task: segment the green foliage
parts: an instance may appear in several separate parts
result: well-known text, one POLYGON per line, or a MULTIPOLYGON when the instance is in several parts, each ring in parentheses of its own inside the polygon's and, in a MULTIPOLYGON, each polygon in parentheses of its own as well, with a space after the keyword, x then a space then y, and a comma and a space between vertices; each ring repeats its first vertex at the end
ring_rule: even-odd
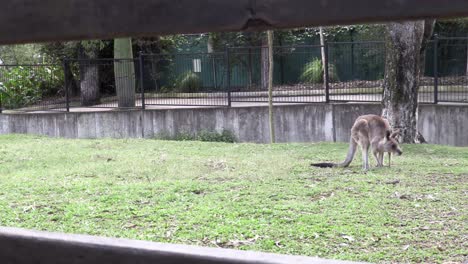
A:
POLYGON ((220 133, 221 132, 203 130, 196 134, 191 133, 187 132, 178 132, 175 136, 171 136, 167 134, 161 134, 155 137, 158 139, 166 140, 181 141, 191 141, 214 142, 218 142, 233 143, 237 141, 236 137, 232 132, 228 130, 224 130, 220 133))
POLYGON ((183 74, 177 79, 175 84, 176 88, 179 92, 196 92, 200 90, 202 86, 202 82, 201 78, 195 73, 190 71, 183 74))
POLYGON ((41 52, 41 44, 23 44, 19 45, 10 45, 0 46, 0 63, 13 65, 14 64, 32 64, 41 63, 43 59, 43 55, 41 52))
POLYGON ((221 32, 217 33, 209 33, 209 39, 210 37, 215 51, 220 52, 224 51, 226 46, 234 47, 253 46, 257 46, 257 47, 262 45, 262 39, 266 35, 262 32, 221 32))
POLYGON ((234 134, 230 131, 228 130, 224 130, 220 133, 216 132, 204 131, 200 132, 197 137, 198 141, 211 142, 221 142, 232 143, 236 142, 236 138, 234 134))
POLYGON ((62 87, 64 78, 60 66, 42 66, 33 68, 25 66, 19 66, 9 69, 1 69, 0 75, 4 81, 0 83, 0 96, 3 107, 12 109, 22 107, 36 103, 43 97, 56 95, 62 87))
MULTIPOLYGON (((323 81, 323 70, 322 63, 320 59, 316 59, 304 65, 303 71, 300 77, 300 81, 307 83, 322 83, 323 81)), ((339 80, 335 65, 329 63, 329 73, 330 81, 339 81, 339 80)))

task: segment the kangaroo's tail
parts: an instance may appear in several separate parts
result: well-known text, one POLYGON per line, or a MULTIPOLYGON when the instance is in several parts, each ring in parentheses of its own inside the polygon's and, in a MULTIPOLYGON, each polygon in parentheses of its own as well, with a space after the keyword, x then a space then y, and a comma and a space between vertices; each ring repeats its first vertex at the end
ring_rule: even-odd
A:
POLYGON ((312 163, 311 166, 313 166, 323 168, 327 168, 336 167, 337 164, 331 163, 312 163))
POLYGON ((349 148, 345 161, 341 163, 335 164, 337 163, 315 163, 311 164, 311 166, 323 168, 342 167, 348 167, 349 165, 352 161, 356 152, 357 148, 357 143, 351 136, 350 140, 350 144, 349 148))

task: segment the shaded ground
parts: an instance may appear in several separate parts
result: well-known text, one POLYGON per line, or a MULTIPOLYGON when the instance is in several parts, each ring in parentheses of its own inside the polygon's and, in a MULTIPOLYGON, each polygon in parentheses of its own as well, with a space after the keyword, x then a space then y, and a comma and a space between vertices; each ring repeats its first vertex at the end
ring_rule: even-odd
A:
POLYGON ((424 263, 461 262, 468 258, 467 200, 468 180, 468 148, 461 148, 426 145, 404 145, 404 156, 394 158, 394 166, 362 172, 359 158, 347 169, 319 169, 309 167, 310 162, 336 161, 344 158, 347 145, 330 143, 312 144, 282 144, 270 145, 159 141, 155 140, 70 140, 8 135, 0 137, 0 225, 44 230, 140 239, 156 241, 253 250, 376 262, 424 263))
MULTIPOLYGON (((228 106, 228 97, 227 93, 195 93, 155 94, 147 93, 145 100, 146 109, 165 109, 182 108, 205 107, 223 107, 228 106)), ((334 102, 380 102, 382 99, 381 88, 354 88, 352 89, 338 89, 330 90, 330 100, 334 102)), ((291 104, 316 103, 322 103, 326 101, 323 90, 306 90, 275 91, 274 96, 274 105, 291 104)), ((231 107, 237 107, 261 106, 267 104, 268 100, 267 92, 262 91, 258 92, 231 92, 231 107)), ((441 91, 438 94, 438 99, 440 103, 453 103, 464 104, 468 103, 468 88, 449 88, 441 87, 441 91)), ((98 111, 106 111, 115 110, 118 105, 116 96, 111 96, 102 99, 101 104, 85 107, 80 106, 79 99, 74 100, 70 105, 70 111, 75 112, 98 111)), ((62 99, 54 102, 43 102, 39 105, 31 106, 13 110, 4 110, 5 114, 12 111, 24 112, 35 111, 65 111, 66 104, 62 99)), ((424 103, 434 103, 434 92, 424 86, 419 94, 419 102, 424 103)), ((142 102, 141 98, 137 98, 135 102, 136 107, 141 107, 142 102)))

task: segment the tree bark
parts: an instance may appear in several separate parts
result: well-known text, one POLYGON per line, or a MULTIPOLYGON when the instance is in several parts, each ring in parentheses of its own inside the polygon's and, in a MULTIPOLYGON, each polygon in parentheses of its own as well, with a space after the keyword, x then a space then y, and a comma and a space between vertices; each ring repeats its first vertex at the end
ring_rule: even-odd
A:
POLYGON ((90 106, 95 105, 100 103, 99 80, 99 71, 98 66, 94 60, 98 57, 98 50, 94 48, 85 49, 84 47, 79 47, 80 69, 80 78, 81 106, 90 106))
POLYGON ((327 64, 326 60, 325 47, 325 39, 323 29, 323 27, 319 27, 320 42, 321 48, 321 56, 322 68, 322 72, 323 78, 322 76, 323 82, 323 86, 325 90, 326 84, 326 78, 327 78, 326 74, 326 70, 325 68, 327 64))
POLYGON ((409 143, 414 143, 417 135, 417 119, 419 83, 421 56, 421 50, 424 32, 424 21, 414 21, 412 22, 406 22, 388 23, 387 28, 385 77, 383 82, 384 93, 382 102, 384 107, 382 115, 387 118, 394 129, 399 129, 402 142, 409 143))
POLYGON ((135 107, 135 73, 132 48, 132 43, 131 38, 121 38, 114 40, 114 68, 115 82, 117 94, 118 102, 118 107, 135 107))

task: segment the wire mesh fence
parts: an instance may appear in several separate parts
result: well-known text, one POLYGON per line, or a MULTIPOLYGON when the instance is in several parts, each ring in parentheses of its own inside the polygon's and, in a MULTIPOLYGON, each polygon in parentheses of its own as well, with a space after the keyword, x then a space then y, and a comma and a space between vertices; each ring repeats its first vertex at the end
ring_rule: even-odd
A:
POLYGON ((435 86, 437 90, 434 94, 436 95, 435 102, 468 102, 468 39, 464 38, 448 38, 442 39, 436 39, 436 43, 437 54, 435 54, 436 62, 437 64, 435 68, 437 78, 436 79, 437 83, 435 86))
MULTIPOLYGON (((273 55, 273 103, 304 103, 321 102, 325 101, 325 88, 323 80, 323 68, 320 61, 316 58, 321 54, 321 46, 316 45, 314 46, 274 47, 273 55)), ((230 82, 231 98, 232 102, 268 102, 268 47, 231 48, 228 53, 230 65, 230 82)))
POLYGON ((189 54, 146 54, 140 56, 143 72, 143 88, 145 101, 145 105, 151 106, 158 105, 210 106, 228 106, 227 81, 227 73, 225 55, 224 53, 191 53, 189 54))
POLYGON ((382 100, 383 89, 382 87, 385 68, 385 42, 348 42, 336 43, 329 43, 328 50, 329 61, 328 65, 330 74, 330 101, 357 101, 374 102, 382 100))
MULTIPOLYGON (((0 65, 0 101, 2 109, 22 111, 79 111, 85 109, 142 108, 160 106, 211 106, 254 105, 268 102, 268 47, 242 47, 238 48, 228 48, 223 52, 152 54, 141 54, 137 59, 96 59, 86 60, 66 59, 62 64, 22 65, 0 65)), ((273 100, 275 104, 335 102, 378 102, 382 100, 384 82, 386 51, 384 41, 368 42, 332 42, 321 45, 273 47, 273 100)), ((427 45, 420 76, 419 103, 453 102, 458 103, 468 103, 468 38, 436 38, 427 45)))

